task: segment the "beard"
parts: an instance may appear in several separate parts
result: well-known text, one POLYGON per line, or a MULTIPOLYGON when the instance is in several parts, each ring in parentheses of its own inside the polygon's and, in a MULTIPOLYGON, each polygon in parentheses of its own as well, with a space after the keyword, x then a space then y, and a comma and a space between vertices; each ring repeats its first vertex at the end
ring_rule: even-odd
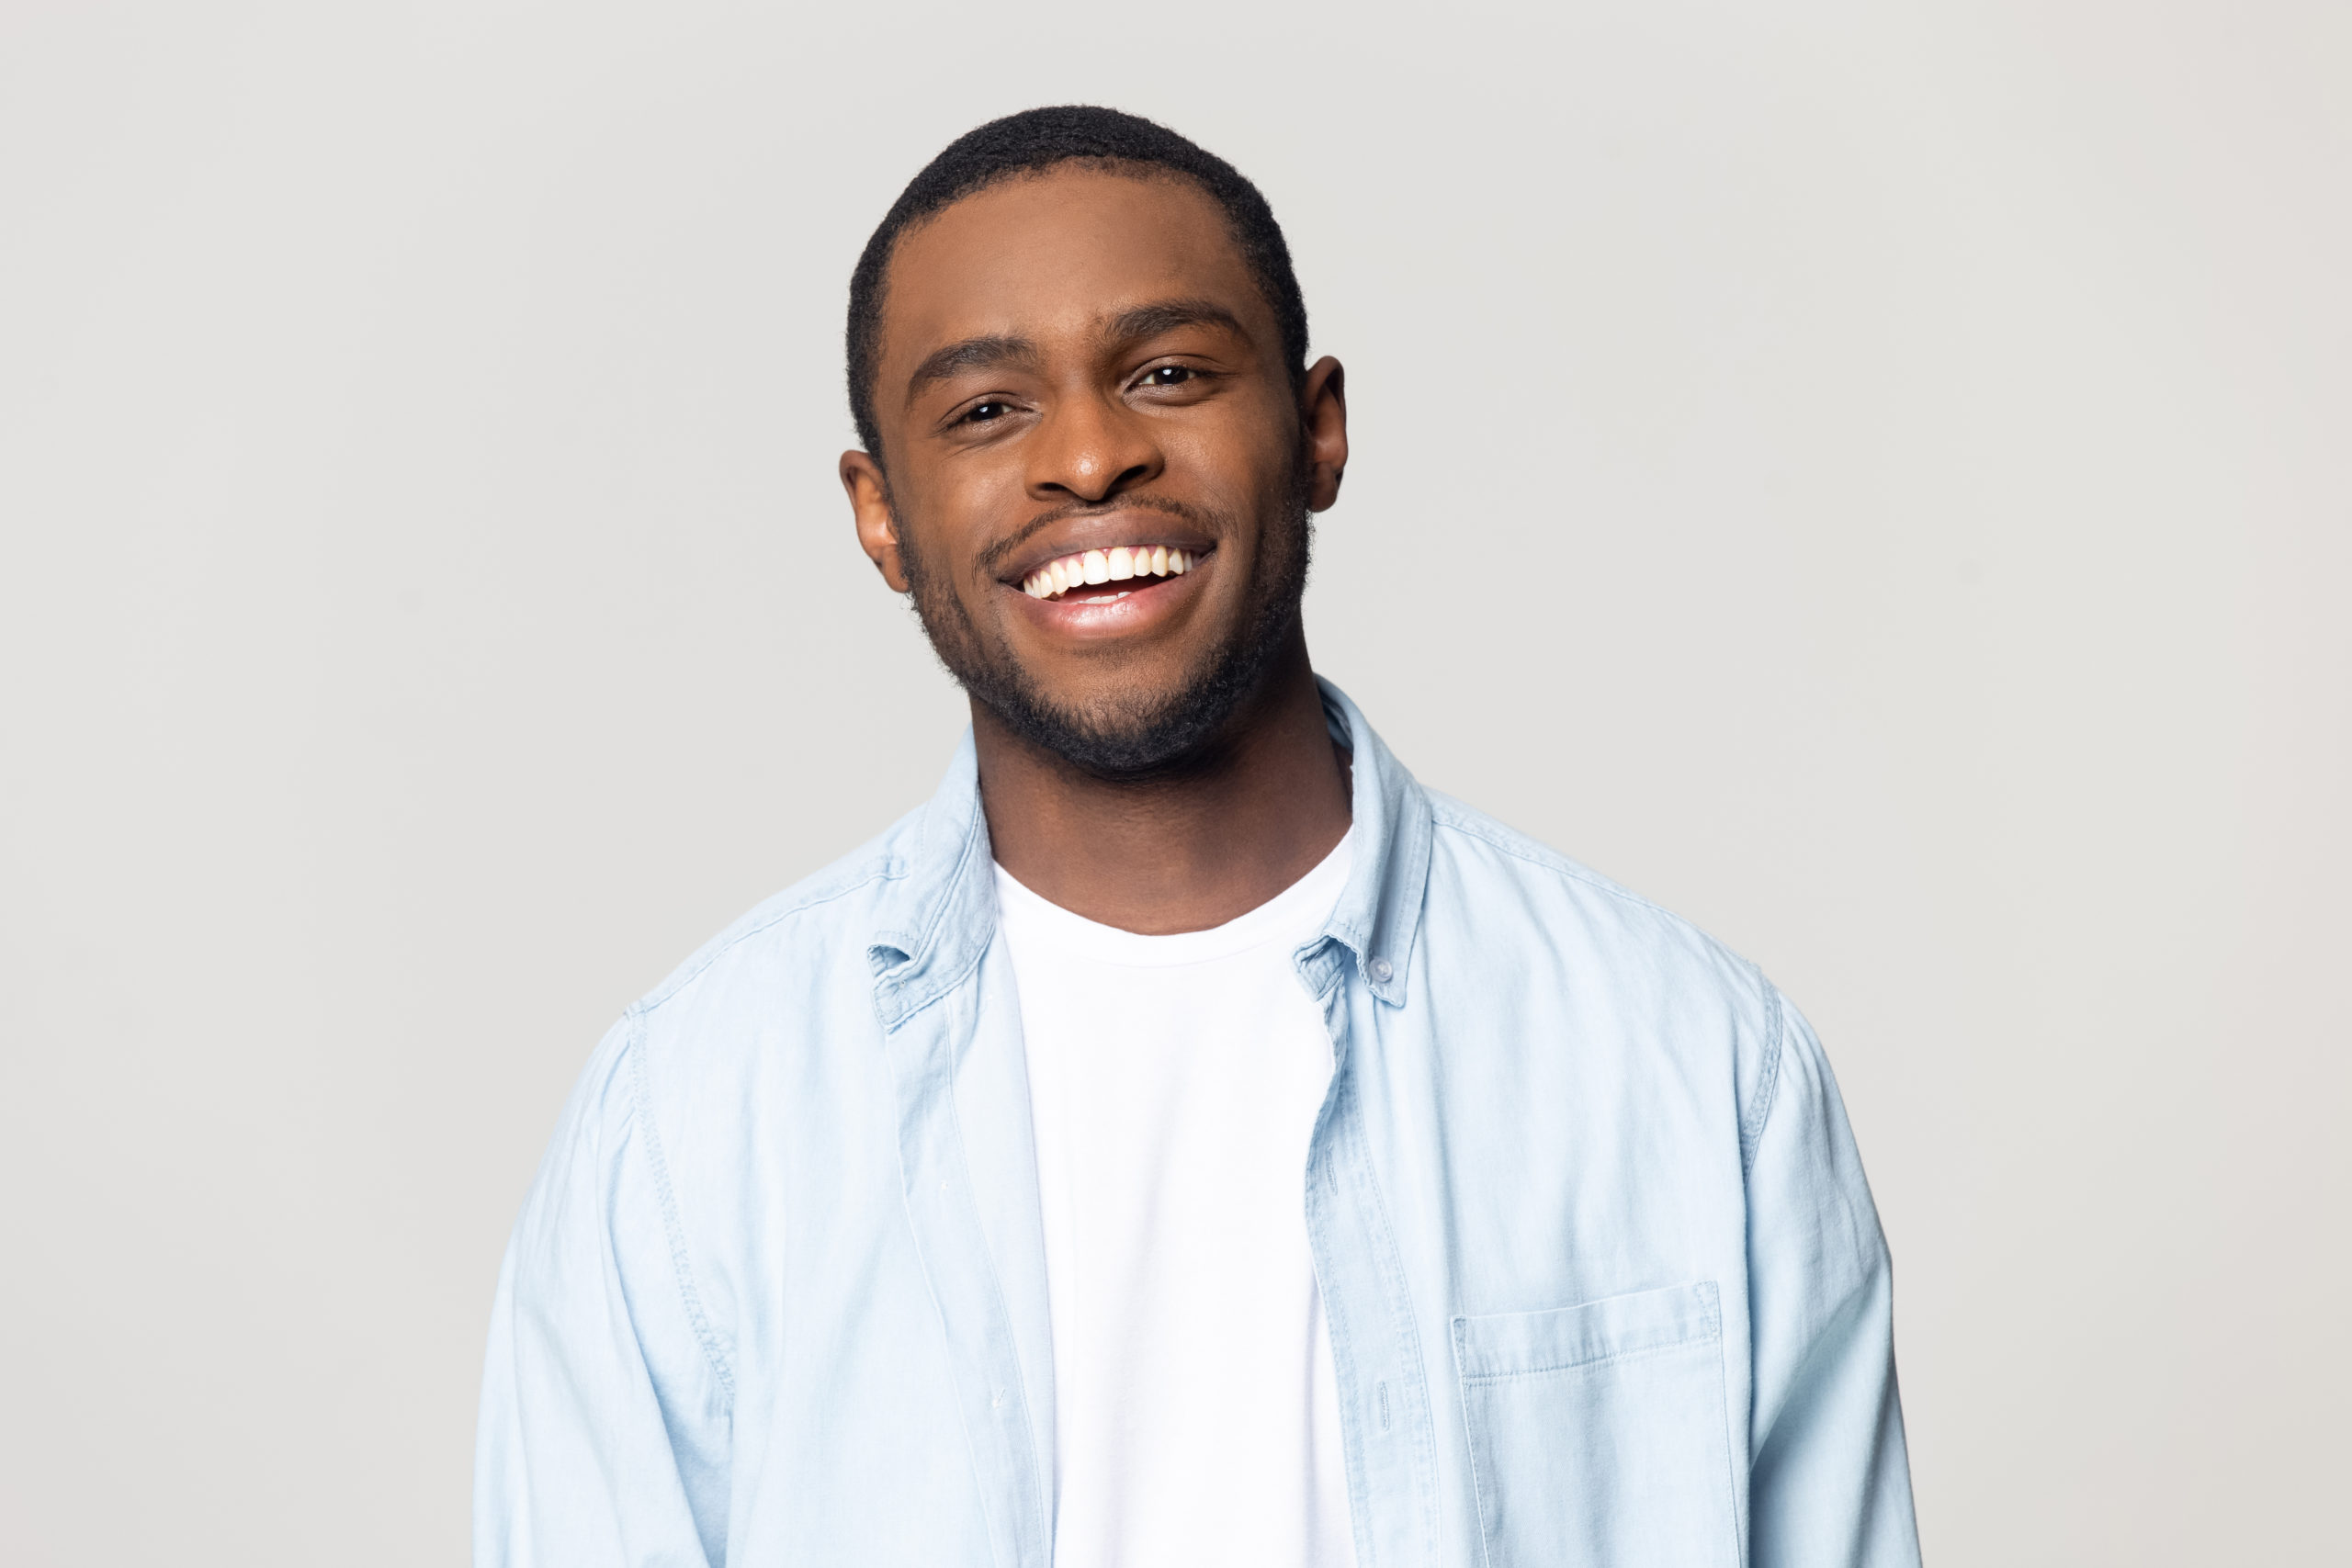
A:
MULTIPOLYGON (((1286 477, 1284 493, 1262 535, 1263 552, 1244 612, 1232 635, 1203 653, 1170 690, 1098 703, 1082 711, 1057 701, 1001 642, 985 638, 951 583, 902 545, 901 558, 914 608, 938 659, 968 695, 1022 738, 1092 777, 1132 782, 1181 774, 1207 758, 1236 712, 1258 691, 1297 624, 1307 576, 1312 531, 1307 468, 1302 455, 1286 477)), ((1210 526, 1215 537, 1232 538, 1236 531, 1221 518, 1162 497, 1135 497, 1126 504, 1175 515, 1210 526)))

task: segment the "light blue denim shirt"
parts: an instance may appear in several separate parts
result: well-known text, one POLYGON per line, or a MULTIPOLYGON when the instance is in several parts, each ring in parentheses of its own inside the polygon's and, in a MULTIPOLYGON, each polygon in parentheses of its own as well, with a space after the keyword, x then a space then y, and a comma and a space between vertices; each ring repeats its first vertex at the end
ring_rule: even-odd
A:
MULTIPOLYGON (((1345 697, 1326 683, 1326 713, 1353 756, 1354 869, 1325 931, 1296 952, 1297 976, 1328 1021, 1337 1066, 1300 1167, 1300 1190, 1336 1366, 1357 1558, 1363 1568, 1687 1568, 1917 1562, 1911 1499, 1892 1353, 1890 1259, 1828 1066, 1806 1024, 1757 970, 1686 923, 1410 778, 1345 697)), ((476 1460, 479 1565, 735 1564, 1046 1568, 1052 1556, 1053 1354, 1017 997, 997 926, 990 852, 968 738, 934 797, 867 848, 751 912, 627 1013, 596 1051, 570 1101, 514 1235, 494 1304, 476 1460)))

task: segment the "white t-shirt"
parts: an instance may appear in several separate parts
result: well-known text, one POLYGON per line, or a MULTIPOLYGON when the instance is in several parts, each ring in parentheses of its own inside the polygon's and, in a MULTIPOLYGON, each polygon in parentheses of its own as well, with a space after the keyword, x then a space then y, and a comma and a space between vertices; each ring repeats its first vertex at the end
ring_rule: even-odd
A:
POLYGON ((1305 1171, 1311 1129, 1331 1077, 1333 1052, 1320 1010, 1298 979, 1293 954, 1327 922, 1351 865, 1351 831, 1319 865, 1270 902, 1213 931, 1142 936, 1079 918, 996 871, 1001 922, 1020 992, 1044 1217, 1056 1380, 1057 1568, 1351 1568, 1354 1562, 1332 1359, 1304 1223, 1305 1171))

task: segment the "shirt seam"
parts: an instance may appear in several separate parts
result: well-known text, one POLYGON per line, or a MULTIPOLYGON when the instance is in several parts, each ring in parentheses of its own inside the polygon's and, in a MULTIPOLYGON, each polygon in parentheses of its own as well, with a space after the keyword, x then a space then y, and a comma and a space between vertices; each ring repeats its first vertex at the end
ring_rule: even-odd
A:
POLYGON ((1659 1345, 1635 1348, 1589 1359, 1557 1365, 1476 1373, 1464 1371, 1458 1373, 1461 1382, 1467 1387, 1572 1374, 1683 1351, 1698 1350, 1720 1356, 1720 1330, 1659 1345))
POLYGON ((1553 852, 1513 842, 1491 830, 1486 824, 1456 815, 1434 798, 1430 804, 1432 821, 1460 831, 1521 861, 1578 882, 1617 899, 1661 916, 1681 928, 1696 931, 1684 918, 1553 852))
POLYGON ((1777 1083, 1786 1033, 1784 1000, 1778 989, 1758 972, 1756 976, 1769 1010, 1767 1041, 1754 1103, 1740 1127, 1743 1181, 1750 1178, 1763 1131, 1776 1100, 1777 1083))
POLYGON ((638 1014, 632 1010, 628 1043, 632 1085, 632 1114, 638 1134, 643 1138, 670 1251, 674 1279, 696 1341, 720 1383, 730 1412, 737 1393, 731 1368, 710 1326, 693 1277, 690 1253, 651 1108, 645 1043, 638 1014))

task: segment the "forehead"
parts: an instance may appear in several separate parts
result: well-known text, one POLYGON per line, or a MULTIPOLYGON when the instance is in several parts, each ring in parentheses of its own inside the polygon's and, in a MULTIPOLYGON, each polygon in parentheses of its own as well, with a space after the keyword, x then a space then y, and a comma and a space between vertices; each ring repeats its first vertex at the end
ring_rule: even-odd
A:
POLYGON ((1251 337, 1271 347, 1276 332, 1273 317, 1244 260, 1227 218, 1214 198, 1189 179, 1113 173, 1080 166, 1016 177, 958 201, 901 238, 892 257, 884 293, 882 365, 885 380, 902 376, 932 347, 975 335, 1017 335, 1039 342, 1082 335, 1122 310, 1173 299, 1208 299, 1233 310, 1251 337))

